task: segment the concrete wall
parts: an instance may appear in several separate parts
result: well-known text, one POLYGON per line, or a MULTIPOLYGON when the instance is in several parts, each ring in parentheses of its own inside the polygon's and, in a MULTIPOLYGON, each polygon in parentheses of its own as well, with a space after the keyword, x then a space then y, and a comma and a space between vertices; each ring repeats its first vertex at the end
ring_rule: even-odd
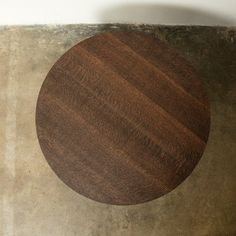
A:
POLYGON ((0 2, 0 25, 15 24, 57 24, 80 23, 112 23, 110 22, 123 23, 175 24, 214 25, 236 26, 236 0, 208 0, 210 1, 202 0, 152 0, 148 1, 132 0, 50 0, 4 0, 0 2))

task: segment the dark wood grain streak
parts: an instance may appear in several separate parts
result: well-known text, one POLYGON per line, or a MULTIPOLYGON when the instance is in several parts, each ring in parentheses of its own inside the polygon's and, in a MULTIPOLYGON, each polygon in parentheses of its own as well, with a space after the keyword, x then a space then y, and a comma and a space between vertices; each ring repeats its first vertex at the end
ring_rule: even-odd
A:
POLYGON ((102 202, 122 205, 142 203, 160 197, 173 189, 189 175, 201 157, 205 148, 209 132, 210 118, 209 106, 202 83, 193 69, 178 52, 151 36, 140 33, 104 33, 88 39, 76 45, 61 57, 51 69, 41 88, 36 109, 36 124, 38 137, 41 148, 49 164, 57 175, 71 188, 89 198, 102 202))

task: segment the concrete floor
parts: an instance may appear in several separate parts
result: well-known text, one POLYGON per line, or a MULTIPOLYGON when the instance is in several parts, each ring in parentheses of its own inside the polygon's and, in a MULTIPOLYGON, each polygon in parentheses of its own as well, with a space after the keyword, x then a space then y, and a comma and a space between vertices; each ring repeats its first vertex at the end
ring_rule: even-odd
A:
POLYGON ((75 25, 71 26, 48 26, 4 27, 0 28, 0 166, 0 235, 7 236, 114 236, 190 236, 211 236, 236 235, 236 30, 227 28, 190 27, 139 26, 110 25, 75 25), (35 104, 40 87, 47 73, 58 57, 72 46, 82 40, 96 33, 108 30, 140 30, 153 33, 183 52, 190 61, 195 65, 206 85, 210 99, 212 116, 210 137, 204 155, 191 176, 172 192, 156 200, 143 204, 131 206, 111 206, 92 201, 74 192, 60 181, 49 167, 42 154, 36 137, 35 124, 35 104))

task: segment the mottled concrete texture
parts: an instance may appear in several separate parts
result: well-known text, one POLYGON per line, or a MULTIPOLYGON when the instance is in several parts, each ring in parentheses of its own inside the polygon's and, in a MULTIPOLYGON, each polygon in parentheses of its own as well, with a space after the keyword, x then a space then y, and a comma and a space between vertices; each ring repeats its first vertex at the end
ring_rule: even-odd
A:
POLYGON ((227 28, 191 27, 139 26, 109 25, 74 25, 72 26, 50 26, 4 27, 0 28, 0 164, 0 235, 7 236, 134 236, 201 236, 205 235, 210 236, 236 235, 236 30, 227 28), (36 137, 35 124, 35 104, 40 87, 48 71, 61 54, 80 41, 96 33, 109 30, 122 30, 139 30, 152 33, 169 43, 184 53, 189 60, 195 65, 206 85, 210 100, 212 117, 211 130, 207 148, 201 160, 191 176, 176 189, 163 197, 147 203, 133 206, 114 206, 98 203, 81 196, 70 189, 59 180, 49 167, 42 154, 36 137))

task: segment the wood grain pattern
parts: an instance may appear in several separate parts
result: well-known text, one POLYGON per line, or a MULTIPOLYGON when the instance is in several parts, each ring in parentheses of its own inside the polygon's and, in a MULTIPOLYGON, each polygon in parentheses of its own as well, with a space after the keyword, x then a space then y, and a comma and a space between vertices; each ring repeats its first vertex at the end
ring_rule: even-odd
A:
POLYGON ((90 38, 76 45, 61 57, 51 69, 41 88, 36 109, 36 124, 38 137, 41 148, 50 166, 63 182, 76 191, 89 198, 106 203, 122 205, 142 203, 156 198, 171 191, 189 175, 201 157, 205 148, 208 137, 210 122, 209 106, 203 85, 194 70, 179 53, 169 47, 166 43, 162 42, 150 35, 134 32, 121 32, 117 33, 103 33, 90 38))

